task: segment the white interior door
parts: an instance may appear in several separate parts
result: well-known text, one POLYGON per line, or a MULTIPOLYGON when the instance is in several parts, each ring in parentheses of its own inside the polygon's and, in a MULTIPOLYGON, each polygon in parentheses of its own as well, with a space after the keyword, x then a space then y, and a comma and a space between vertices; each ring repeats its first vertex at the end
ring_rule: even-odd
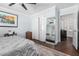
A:
POLYGON ((73 38, 73 46, 77 49, 78 49, 78 45, 77 40, 78 39, 77 36, 77 31, 75 29, 74 31, 73 35, 74 33, 73 38))
POLYGON ((43 17, 39 17, 38 24, 39 28, 38 26, 38 32, 39 34, 38 33, 39 39, 40 41, 44 41, 45 43, 46 37, 46 21, 45 17, 41 16, 43 17))
POLYGON ((74 27, 73 40, 73 45, 77 50, 78 48, 78 13, 75 13, 74 16, 75 17, 74 22, 74 27))

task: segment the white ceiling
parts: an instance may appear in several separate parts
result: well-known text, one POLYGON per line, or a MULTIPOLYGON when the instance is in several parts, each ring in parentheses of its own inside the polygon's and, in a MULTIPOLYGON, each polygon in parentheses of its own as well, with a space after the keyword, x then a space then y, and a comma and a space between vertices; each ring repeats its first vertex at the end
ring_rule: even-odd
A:
POLYGON ((18 3, 12 6, 9 6, 10 3, 0 3, 0 6, 14 10, 20 12, 27 14, 32 14, 43 10, 53 6, 55 5, 60 9, 61 9, 65 8, 70 7, 77 4, 78 3, 38 3, 35 5, 33 5, 25 3, 25 4, 28 9, 29 10, 25 10, 21 5, 21 3, 18 3))

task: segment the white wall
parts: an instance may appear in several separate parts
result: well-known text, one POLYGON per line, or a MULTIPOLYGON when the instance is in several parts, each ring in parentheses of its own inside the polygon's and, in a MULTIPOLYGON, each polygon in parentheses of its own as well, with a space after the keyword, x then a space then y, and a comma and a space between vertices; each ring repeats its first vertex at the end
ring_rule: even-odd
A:
POLYGON ((39 33, 38 28, 38 19, 39 17, 40 23, 42 22, 41 19, 43 17, 47 18, 48 17, 54 17, 55 16, 55 12, 54 8, 56 7, 52 7, 50 10, 50 8, 42 11, 38 13, 32 15, 32 21, 33 19, 32 24, 33 37, 34 39, 38 39, 38 31, 39 33))
POLYGON ((60 16, 71 14, 76 13, 74 12, 78 10, 77 9, 78 5, 74 5, 74 6, 62 9, 60 9, 60 16))
POLYGON ((14 11, 3 7, 0 7, 0 10, 3 11, 14 14, 18 15, 18 27, 17 28, 13 27, 0 27, 0 36, 4 36, 2 35, 8 31, 8 30, 12 30, 18 33, 18 35, 25 37, 23 36, 25 36, 25 32, 29 30, 30 32, 31 30, 31 28, 30 17, 26 15, 19 12, 14 11))

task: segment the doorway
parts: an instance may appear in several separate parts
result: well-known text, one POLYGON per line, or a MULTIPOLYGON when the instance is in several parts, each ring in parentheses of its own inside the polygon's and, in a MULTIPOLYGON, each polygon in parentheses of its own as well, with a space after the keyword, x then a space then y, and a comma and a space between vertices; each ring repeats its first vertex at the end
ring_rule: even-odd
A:
POLYGON ((66 15, 60 16, 61 26, 61 42, 64 41, 72 41, 70 44, 74 45, 73 44, 73 40, 74 34, 74 15, 73 14, 70 14, 66 15))

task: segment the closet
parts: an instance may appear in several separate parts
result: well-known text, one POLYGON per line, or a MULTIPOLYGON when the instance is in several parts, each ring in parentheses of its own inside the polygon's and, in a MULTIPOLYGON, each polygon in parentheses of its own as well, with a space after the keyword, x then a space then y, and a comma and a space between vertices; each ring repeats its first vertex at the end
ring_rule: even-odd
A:
POLYGON ((50 42, 55 43, 56 37, 56 26, 55 28, 56 24, 56 18, 55 17, 51 17, 47 19, 46 30, 46 41, 50 42))

